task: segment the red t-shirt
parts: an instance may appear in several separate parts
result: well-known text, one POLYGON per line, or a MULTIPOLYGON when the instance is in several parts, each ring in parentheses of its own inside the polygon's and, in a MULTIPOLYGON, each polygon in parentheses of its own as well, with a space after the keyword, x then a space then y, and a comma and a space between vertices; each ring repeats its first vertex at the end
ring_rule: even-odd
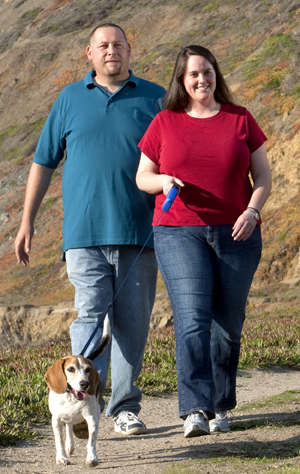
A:
MULTIPOLYGON (((252 194, 252 186, 249 178, 250 154, 257 150, 267 139, 250 112, 244 107, 222 104, 221 109, 215 116, 203 119, 194 118, 183 112, 162 111, 154 119, 139 144, 141 151, 159 167, 159 172, 179 178, 184 182, 185 186, 175 200, 170 210, 162 216, 159 225, 181 226, 233 224, 247 207, 252 194)), ((162 193, 157 195, 153 222, 154 226, 161 214, 161 209, 166 197, 162 193)))

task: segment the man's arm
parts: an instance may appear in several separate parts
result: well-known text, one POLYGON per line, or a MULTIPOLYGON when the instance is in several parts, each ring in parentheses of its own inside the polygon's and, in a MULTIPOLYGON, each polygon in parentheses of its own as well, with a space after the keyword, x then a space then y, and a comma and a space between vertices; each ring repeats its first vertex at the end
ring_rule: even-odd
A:
POLYGON ((26 191, 23 215, 20 229, 15 240, 15 252, 19 263, 23 263, 23 265, 27 265, 29 262, 29 254, 31 247, 31 241, 34 231, 34 221, 41 203, 48 189, 54 169, 45 167, 35 163, 33 163, 29 174, 26 191))

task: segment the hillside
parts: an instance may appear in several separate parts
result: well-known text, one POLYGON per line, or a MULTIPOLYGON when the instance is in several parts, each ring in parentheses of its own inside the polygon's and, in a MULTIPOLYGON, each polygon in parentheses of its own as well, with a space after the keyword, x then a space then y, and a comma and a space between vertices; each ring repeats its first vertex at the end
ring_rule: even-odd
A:
POLYGON ((279 293, 290 298, 298 298, 297 290, 300 280, 300 225, 299 221, 300 145, 300 6, 298 0, 283 1, 277 0, 171 0, 0 0, 0 196, 0 305, 23 304, 46 305, 72 300, 73 290, 67 278, 65 266, 61 261, 62 246, 61 229, 63 214, 61 192, 62 166, 55 172, 50 189, 41 207, 37 220, 30 265, 25 268, 16 263, 13 244, 21 219, 27 177, 38 138, 51 106, 64 86, 71 82, 82 79, 90 67, 85 51, 90 31, 100 22, 109 21, 117 23, 125 29, 133 51, 131 66, 136 74, 167 87, 176 56, 181 47, 188 44, 202 44, 214 52, 239 103, 249 108, 269 138, 267 144, 274 182, 271 196, 263 212, 264 255, 253 284, 253 294, 273 302, 279 293))

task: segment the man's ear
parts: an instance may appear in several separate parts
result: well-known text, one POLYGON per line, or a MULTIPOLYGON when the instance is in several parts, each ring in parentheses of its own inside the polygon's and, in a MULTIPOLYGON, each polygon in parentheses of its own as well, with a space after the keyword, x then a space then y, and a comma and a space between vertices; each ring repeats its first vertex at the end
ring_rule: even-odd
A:
POLYGON ((86 51, 87 57, 91 62, 92 60, 92 50, 90 45, 88 47, 87 45, 86 51))

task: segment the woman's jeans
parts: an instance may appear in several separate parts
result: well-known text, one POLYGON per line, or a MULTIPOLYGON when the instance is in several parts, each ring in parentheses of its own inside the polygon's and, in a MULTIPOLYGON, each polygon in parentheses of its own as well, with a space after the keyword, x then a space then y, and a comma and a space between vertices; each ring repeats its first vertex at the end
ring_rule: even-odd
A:
POLYGON ((201 410, 208 412, 209 419, 214 416, 215 411, 224 411, 232 409, 236 406, 236 377, 240 348, 240 342, 247 298, 253 277, 260 259, 262 246, 260 226, 257 226, 249 239, 241 242, 234 241, 231 236, 232 225, 217 225, 215 226, 185 226, 179 227, 157 226, 154 230, 156 255, 159 267, 167 287, 173 310, 176 339, 176 353, 178 381, 179 416, 184 418, 190 413, 201 410))
MULTIPOLYGON (((157 265, 153 249, 145 248, 137 260, 141 247, 132 245, 104 246, 67 250, 66 255, 68 276, 75 289, 75 306, 78 311, 78 318, 71 324, 70 331, 73 355, 80 354, 97 325, 103 321, 106 312, 116 293, 120 290, 109 313, 112 330, 112 343, 106 349, 104 353, 93 361, 100 375, 103 390, 105 388, 111 356, 111 369, 112 393, 108 407, 106 411, 106 416, 116 416, 119 412, 124 410, 138 414, 140 410, 141 391, 134 383, 140 374, 149 327, 150 318, 154 302, 157 274, 157 265)), ((86 358, 99 344, 102 334, 102 326, 98 331, 84 354, 86 358)))

